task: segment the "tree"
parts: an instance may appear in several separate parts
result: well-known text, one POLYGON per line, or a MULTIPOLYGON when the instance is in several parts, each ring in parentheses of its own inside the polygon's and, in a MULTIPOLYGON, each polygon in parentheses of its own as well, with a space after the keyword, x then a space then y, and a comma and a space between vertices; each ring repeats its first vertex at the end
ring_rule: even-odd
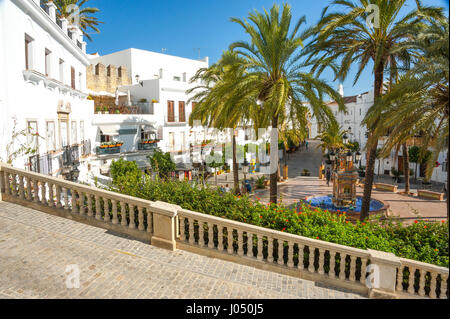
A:
POLYGON ((112 179, 113 184, 117 186, 122 182, 124 178, 128 180, 136 180, 137 183, 142 177, 142 172, 139 168, 135 161, 128 161, 121 158, 118 160, 113 160, 110 167, 110 175, 112 179))
MULTIPOLYGON (((324 94, 328 94, 337 101, 341 110, 346 110, 340 95, 323 81, 313 76, 300 61, 302 57, 300 51, 303 46, 304 34, 299 34, 299 29, 305 21, 305 17, 300 18, 291 28, 292 17, 290 5, 284 4, 280 13, 280 6, 275 4, 268 13, 265 9, 263 13, 255 11, 249 14, 248 21, 233 17, 231 21, 239 24, 250 37, 250 42, 240 41, 230 44, 230 50, 237 53, 246 63, 246 72, 235 82, 231 88, 234 94, 257 102, 258 106, 257 112, 262 117, 261 124, 270 125, 276 132, 282 123, 301 123, 305 121, 306 115, 304 111, 305 102, 309 105, 313 113, 320 122, 326 123, 334 117, 330 109, 323 101, 324 94)), ((270 173, 270 202, 277 203, 277 188, 278 170, 270 173)), ((278 164, 278 151, 271 155, 271 160, 278 164)), ((271 143, 273 149, 277 142, 276 134, 272 134, 271 143)))
POLYGON ((153 171, 157 172, 159 173, 159 177, 164 178, 168 178, 170 173, 176 170, 176 165, 172 160, 169 152, 164 153, 158 150, 157 150, 151 155, 146 156, 149 160, 153 171))
POLYGON ((92 39, 88 32, 88 29, 91 29, 97 33, 100 33, 100 30, 96 27, 102 22, 98 20, 99 19, 93 15, 100 11, 98 8, 92 7, 84 7, 88 0, 55 0, 53 1, 57 8, 57 14, 58 18, 64 18, 68 19, 69 24, 74 24, 79 18, 79 26, 83 33, 86 38, 92 41, 92 39), (79 11, 76 11, 78 7, 79 11))
MULTIPOLYGON (((17 131, 16 128, 16 121, 14 121, 14 125, 12 131, 11 139, 6 145, 6 152, 7 156, 6 161, 7 164, 12 165, 15 159, 19 158, 23 156, 34 155, 37 153, 37 149, 31 140, 35 138, 39 139, 40 138, 44 139, 44 137, 40 136, 38 132, 33 132, 32 127, 28 127, 24 129, 17 131), (18 148, 15 147, 16 144, 20 144, 18 148), (22 142, 23 139, 26 139, 26 141, 22 142), (29 141, 28 138, 32 138, 29 141)), ((3 160, 0 156, 0 161, 4 161, 3 160)))
POLYGON ((337 122, 333 121, 328 125, 325 128, 316 138, 322 142, 316 147, 321 147, 323 152, 327 149, 330 151, 336 152, 336 150, 345 146, 343 142, 343 137, 346 132, 347 131, 343 131, 337 122))
MULTIPOLYGON (((385 76, 385 69, 389 67, 391 72, 389 76, 393 77, 401 65, 408 64, 410 59, 410 51, 406 48, 399 50, 401 43, 409 40, 411 27, 420 21, 415 10, 399 19, 399 14, 405 4, 406 0, 376 0, 372 1, 362 0, 352 2, 337 0, 331 3, 341 8, 342 11, 328 13, 328 6, 324 10, 317 26, 313 27, 310 32, 314 37, 307 49, 309 56, 308 62, 313 63, 313 68, 318 75, 328 66, 334 70, 336 79, 344 79, 348 76, 351 65, 357 62, 358 68, 354 80, 355 84, 364 70, 369 67, 369 62, 373 63, 374 83, 374 97, 375 103, 380 99, 383 93, 383 84, 385 76), (377 6, 375 21, 369 23, 373 10, 366 10, 369 4, 377 6)), ((362 207, 360 216, 361 220, 366 219, 369 214, 371 195, 374 176, 374 168, 378 138, 372 138, 370 143, 366 144, 367 152, 366 174, 362 207)), ((380 121, 379 117, 373 117, 364 121, 369 132, 369 139, 380 121)))

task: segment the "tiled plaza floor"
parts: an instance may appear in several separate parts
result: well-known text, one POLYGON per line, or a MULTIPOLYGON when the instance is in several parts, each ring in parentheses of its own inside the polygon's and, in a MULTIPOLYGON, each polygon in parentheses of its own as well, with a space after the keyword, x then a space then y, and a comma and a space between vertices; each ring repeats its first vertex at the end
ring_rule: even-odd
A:
POLYGON ((220 260, 206 257, 179 250, 174 252, 157 248, 145 243, 112 233, 108 231, 5 202, 0 202, 0 298, 142 298, 330 298, 334 299, 347 298, 362 298, 362 296, 339 289, 335 289, 309 281, 220 260), (75 265, 80 274, 80 288, 67 288, 67 284, 74 286, 77 282, 71 279, 75 273, 66 274, 67 265, 75 265))

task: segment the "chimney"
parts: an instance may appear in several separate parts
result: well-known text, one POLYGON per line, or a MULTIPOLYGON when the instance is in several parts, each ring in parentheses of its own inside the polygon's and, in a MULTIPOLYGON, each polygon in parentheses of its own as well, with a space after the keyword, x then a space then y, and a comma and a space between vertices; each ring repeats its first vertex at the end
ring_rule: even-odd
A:
POLYGON ((340 83, 338 87, 338 92, 343 98, 344 96, 344 89, 342 83, 340 83))

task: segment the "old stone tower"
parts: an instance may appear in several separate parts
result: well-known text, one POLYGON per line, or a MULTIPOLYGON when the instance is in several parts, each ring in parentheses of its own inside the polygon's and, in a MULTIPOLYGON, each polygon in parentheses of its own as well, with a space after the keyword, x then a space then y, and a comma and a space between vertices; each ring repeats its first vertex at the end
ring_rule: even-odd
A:
POLYGON ((93 91, 105 91, 111 93, 115 93, 117 87, 123 85, 131 85, 132 83, 131 78, 126 67, 121 66, 117 68, 117 67, 113 65, 109 65, 106 67, 101 62, 95 65, 91 64, 87 69, 87 88, 93 91))

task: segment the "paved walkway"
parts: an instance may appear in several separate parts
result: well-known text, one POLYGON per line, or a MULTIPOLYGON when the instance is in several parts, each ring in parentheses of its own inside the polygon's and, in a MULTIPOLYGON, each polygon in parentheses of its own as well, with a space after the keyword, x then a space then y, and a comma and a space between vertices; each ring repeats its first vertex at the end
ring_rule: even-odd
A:
POLYGON ((198 255, 182 251, 170 252, 105 230, 47 214, 10 203, 0 202, 0 298, 200 298, 330 298, 334 299, 363 297, 338 289, 334 289, 313 282, 198 255), (65 273, 67 265, 77 265, 80 272, 80 288, 68 289, 65 282, 73 283, 77 281, 67 280, 72 276, 65 273))

